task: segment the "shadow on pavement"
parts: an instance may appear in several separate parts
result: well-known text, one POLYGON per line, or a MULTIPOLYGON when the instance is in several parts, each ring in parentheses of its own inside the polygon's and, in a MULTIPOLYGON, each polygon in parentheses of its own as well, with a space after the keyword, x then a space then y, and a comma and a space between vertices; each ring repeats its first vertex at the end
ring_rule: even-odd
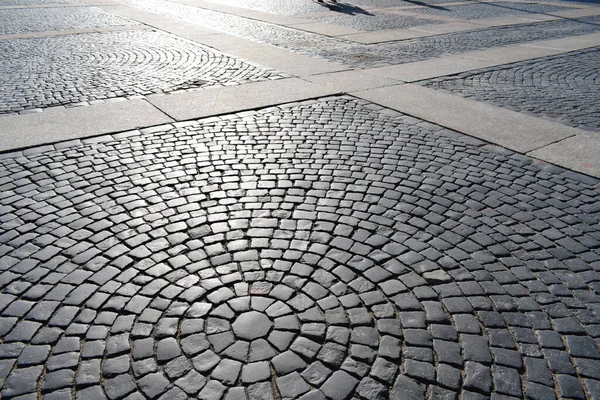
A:
POLYGON ((333 2, 315 1, 319 4, 327 8, 332 11, 350 15, 356 15, 360 14, 369 16, 373 16, 375 15, 359 7, 348 4, 333 2))

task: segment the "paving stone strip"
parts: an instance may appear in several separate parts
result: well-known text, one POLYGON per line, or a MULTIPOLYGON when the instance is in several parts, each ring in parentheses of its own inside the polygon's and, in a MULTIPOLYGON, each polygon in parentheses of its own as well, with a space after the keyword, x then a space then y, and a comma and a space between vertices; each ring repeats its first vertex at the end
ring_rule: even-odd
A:
POLYGON ((0 41, 0 81, 0 114, 61 105, 71 105, 121 97, 142 96, 154 93, 163 93, 219 85, 230 85, 272 79, 279 79, 287 76, 220 53, 207 47, 160 32, 139 30, 107 33, 95 33, 56 37, 0 41))
POLYGON ((600 394, 600 224, 599 181, 502 150, 443 128, 354 98, 334 97, 43 147, 0 155, 0 373, 2 398, 69 398, 84 399, 374 399, 597 398, 600 394))
POLYGON ((578 128, 600 132, 600 81, 598 75, 598 65, 600 65, 600 47, 592 49, 489 68, 467 72, 447 77, 443 77, 420 82, 421 85, 443 90, 476 100, 485 101, 521 112, 527 112, 537 116, 544 116, 578 128))

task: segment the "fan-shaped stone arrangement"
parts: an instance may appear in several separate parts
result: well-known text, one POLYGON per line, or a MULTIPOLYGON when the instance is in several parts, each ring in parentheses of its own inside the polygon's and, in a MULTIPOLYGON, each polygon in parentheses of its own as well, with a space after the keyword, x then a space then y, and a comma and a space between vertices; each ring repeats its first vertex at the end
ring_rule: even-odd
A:
POLYGON ((600 105, 598 101, 600 90, 600 81, 597 74, 597 66, 600 61, 600 47, 579 51, 496 67, 420 82, 424 85, 449 91, 473 99, 489 102, 521 112, 528 112, 535 115, 541 115, 575 127, 600 132, 600 105))
POLYGON ((0 74, 3 78, 0 94, 0 114, 39 108, 80 103, 90 103, 111 98, 140 96, 219 85, 227 85, 281 78, 285 75, 230 57, 201 45, 159 32, 143 30, 15 40, 0 42, 0 74))
POLYGON ((59 398, 100 399, 380 399, 595 398, 600 394, 600 324, 600 239, 598 181, 478 142, 429 123, 348 97, 334 97, 102 138, 2 155, 0 185, 1 224, 0 365, 3 398, 39 393, 59 398))

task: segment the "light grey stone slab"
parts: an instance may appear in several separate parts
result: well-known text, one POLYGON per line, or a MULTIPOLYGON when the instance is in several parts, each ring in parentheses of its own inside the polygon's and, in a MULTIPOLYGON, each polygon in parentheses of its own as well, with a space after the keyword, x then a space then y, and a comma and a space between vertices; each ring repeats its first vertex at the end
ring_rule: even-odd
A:
POLYGON ((583 133, 558 142, 545 146, 533 151, 529 152, 528 155, 583 173, 597 177, 600 177, 600 135, 589 133, 583 133))
POLYGON ((561 124, 508 110, 485 103, 471 100, 447 93, 412 84, 404 84, 396 86, 351 93, 356 96, 416 117, 447 127, 468 135, 523 153, 531 151, 563 139, 580 134, 581 130, 565 126, 561 124))
POLYGON ((363 33, 364 31, 348 27, 331 25, 321 22, 306 22, 305 22, 288 25, 290 27, 296 29, 319 34, 327 36, 339 36, 350 35, 359 33, 363 33))
POLYGON ((557 16, 565 18, 579 18, 589 16, 595 16, 600 15, 600 7, 595 7, 593 8, 582 9, 564 10, 566 11, 549 12, 548 14, 557 16))
POLYGON ((531 43, 520 45, 528 48, 532 47, 550 49, 556 49, 565 52, 580 50, 592 47, 600 46, 600 33, 595 33, 593 34, 576 36, 531 43))
POLYGON ((373 88, 389 86, 399 84, 398 80, 392 79, 379 73, 377 68, 372 70, 356 70, 337 72, 310 76, 305 78, 307 81, 329 88, 333 91, 342 92, 348 92, 373 88))
POLYGON ((405 82, 411 82, 459 73, 480 68, 484 68, 495 65, 495 63, 487 61, 465 58, 458 56, 448 56, 446 57, 437 58, 422 61, 376 68, 369 70, 374 73, 387 78, 405 82))
POLYGON ((478 29, 482 29, 482 25, 477 24, 472 22, 450 22, 452 23, 421 25, 421 26, 409 28, 409 31, 425 32, 431 35, 444 34, 478 29))
POLYGON ((145 100, 135 99, 70 108, 56 107, 37 113, 0 117, 0 151, 51 143, 67 140, 83 138, 102 134, 129 130, 172 122, 172 120, 145 100))
POLYGON ((411 12, 410 10, 402 9, 396 9, 394 10, 390 10, 385 13, 390 14, 394 14, 404 16, 417 18, 423 20, 441 21, 452 22, 463 22, 464 19, 447 16, 431 14, 427 14, 415 12, 411 12))
POLYGON ((340 93, 334 90, 299 79, 294 78, 281 80, 259 82, 221 88, 149 96, 148 100, 158 108, 173 118, 178 121, 199 118, 252 109, 285 103, 298 101, 340 93))
POLYGON ((557 49, 536 47, 514 46, 507 47, 488 50, 475 51, 461 54, 462 59, 463 58, 478 60, 491 63, 495 65, 505 64, 548 56, 562 53, 562 51, 557 49))
POLYGON ((250 41, 240 38, 225 34, 204 36, 196 41, 216 49, 232 56, 240 58, 244 60, 288 74, 301 77, 337 71, 348 70, 348 66, 336 62, 315 58, 265 44, 250 41))
POLYGON ((480 25, 488 27, 509 26, 511 25, 528 24, 550 20, 558 19, 558 17, 539 14, 533 14, 525 16, 507 16, 491 18, 479 19, 473 22, 480 25))
POLYGON ((410 29, 393 29, 395 30, 375 31, 366 32, 350 35, 341 36, 341 38, 364 44, 372 44, 403 40, 431 36, 431 33, 418 31, 410 29))

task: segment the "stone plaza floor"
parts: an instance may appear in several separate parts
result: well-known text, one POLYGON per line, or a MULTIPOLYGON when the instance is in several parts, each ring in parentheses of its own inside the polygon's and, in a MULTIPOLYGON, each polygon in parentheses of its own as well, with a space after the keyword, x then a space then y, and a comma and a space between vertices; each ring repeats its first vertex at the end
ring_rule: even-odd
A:
POLYGON ((357 0, 338 4, 283 0, 0 0, 0 399, 96 399, 359 400, 600 399, 600 70, 600 6, 593 2, 549 1, 447 1, 357 0))

